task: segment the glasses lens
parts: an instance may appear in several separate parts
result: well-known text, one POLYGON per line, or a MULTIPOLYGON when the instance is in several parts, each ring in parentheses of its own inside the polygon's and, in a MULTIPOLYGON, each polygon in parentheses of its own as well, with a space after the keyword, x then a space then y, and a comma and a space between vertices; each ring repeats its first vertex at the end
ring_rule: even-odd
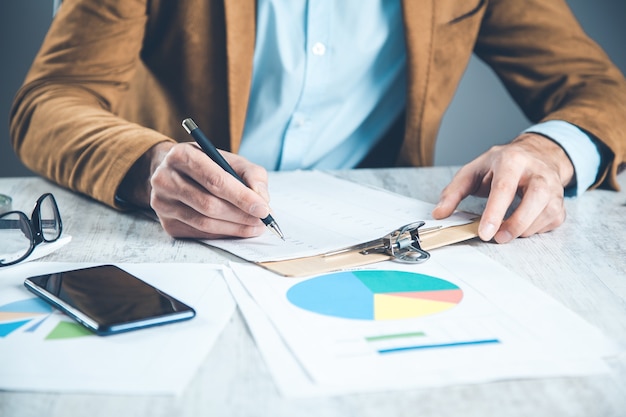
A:
POLYGON ((31 249, 33 240, 30 224, 28 219, 23 213, 15 212, 10 212, 0 216, 0 264, 5 265, 17 262, 27 256, 31 249))
POLYGON ((58 208, 51 194, 47 194, 40 202, 40 218, 43 238, 47 243, 58 239, 61 233, 61 223, 58 208))

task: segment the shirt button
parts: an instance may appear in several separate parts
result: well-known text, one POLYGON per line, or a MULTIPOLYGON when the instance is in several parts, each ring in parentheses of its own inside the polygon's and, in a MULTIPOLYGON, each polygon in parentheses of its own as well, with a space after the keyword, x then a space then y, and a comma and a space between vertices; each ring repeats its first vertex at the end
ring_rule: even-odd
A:
POLYGON ((312 50, 313 54, 319 56, 320 56, 324 55, 326 51, 326 47, 323 43, 319 42, 317 42, 313 45, 312 50))
POLYGON ((300 128, 304 126, 306 122, 306 121, 304 117, 300 115, 296 115, 293 120, 295 129, 296 128, 300 128))

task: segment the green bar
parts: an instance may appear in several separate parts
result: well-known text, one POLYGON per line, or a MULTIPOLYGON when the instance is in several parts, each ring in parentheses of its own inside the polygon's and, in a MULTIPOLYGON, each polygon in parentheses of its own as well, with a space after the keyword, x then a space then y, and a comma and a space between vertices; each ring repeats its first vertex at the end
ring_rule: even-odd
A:
POLYGON ((77 323, 72 322, 60 321, 54 329, 46 336, 45 340, 52 340, 72 338, 91 335, 95 334, 88 329, 77 323))
POLYGON ((376 336, 365 337, 366 341, 369 342, 373 342, 383 340, 403 338, 414 337, 420 337, 425 336, 425 332, 413 332, 409 333, 405 333, 395 334, 376 336))

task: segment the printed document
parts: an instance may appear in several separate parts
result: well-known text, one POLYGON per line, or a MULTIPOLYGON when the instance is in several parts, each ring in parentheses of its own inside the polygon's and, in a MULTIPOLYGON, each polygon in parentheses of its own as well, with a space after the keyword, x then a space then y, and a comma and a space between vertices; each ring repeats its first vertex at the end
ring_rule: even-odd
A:
POLYGON ((407 224, 419 221, 425 221, 423 228, 455 226, 468 223, 477 215, 459 212, 444 220, 434 220, 430 215, 435 205, 387 191, 359 184, 317 171, 270 172, 270 186, 272 214, 285 235, 286 241, 282 241, 269 231, 259 237, 248 239, 230 239, 208 240, 203 243, 223 249, 251 262, 277 261, 318 255, 377 239, 407 224))
POLYGON ((619 353, 619 348, 592 326, 520 277, 469 246, 449 246, 433 252, 428 261, 414 266, 387 261, 369 267, 328 273, 306 278, 286 278, 248 264, 232 264, 236 277, 228 278, 229 285, 281 392, 287 396, 327 395, 382 390, 395 390, 524 378, 584 375, 608 371, 603 358, 619 353))

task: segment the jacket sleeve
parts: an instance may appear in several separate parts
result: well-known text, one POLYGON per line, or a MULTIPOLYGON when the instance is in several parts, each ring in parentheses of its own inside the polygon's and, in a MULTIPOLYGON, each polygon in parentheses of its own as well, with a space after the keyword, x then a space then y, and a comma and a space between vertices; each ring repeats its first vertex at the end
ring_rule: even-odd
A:
POLYGON ((603 166, 593 187, 603 186, 619 190, 616 174, 626 166, 626 81, 623 75, 597 44, 586 35, 573 15, 564 0, 487 0, 488 4, 475 48, 475 53, 496 72, 514 99, 532 122, 552 120, 564 120, 577 126, 605 144, 603 166))
POLYGON ((10 115, 10 130, 13 147, 25 165, 35 172, 63 186, 87 195, 115 207, 115 193, 124 176, 136 160, 155 144, 170 139, 154 131, 129 122, 117 116, 141 53, 147 19, 145 0, 65 0, 60 8, 21 88, 16 95, 10 115))

